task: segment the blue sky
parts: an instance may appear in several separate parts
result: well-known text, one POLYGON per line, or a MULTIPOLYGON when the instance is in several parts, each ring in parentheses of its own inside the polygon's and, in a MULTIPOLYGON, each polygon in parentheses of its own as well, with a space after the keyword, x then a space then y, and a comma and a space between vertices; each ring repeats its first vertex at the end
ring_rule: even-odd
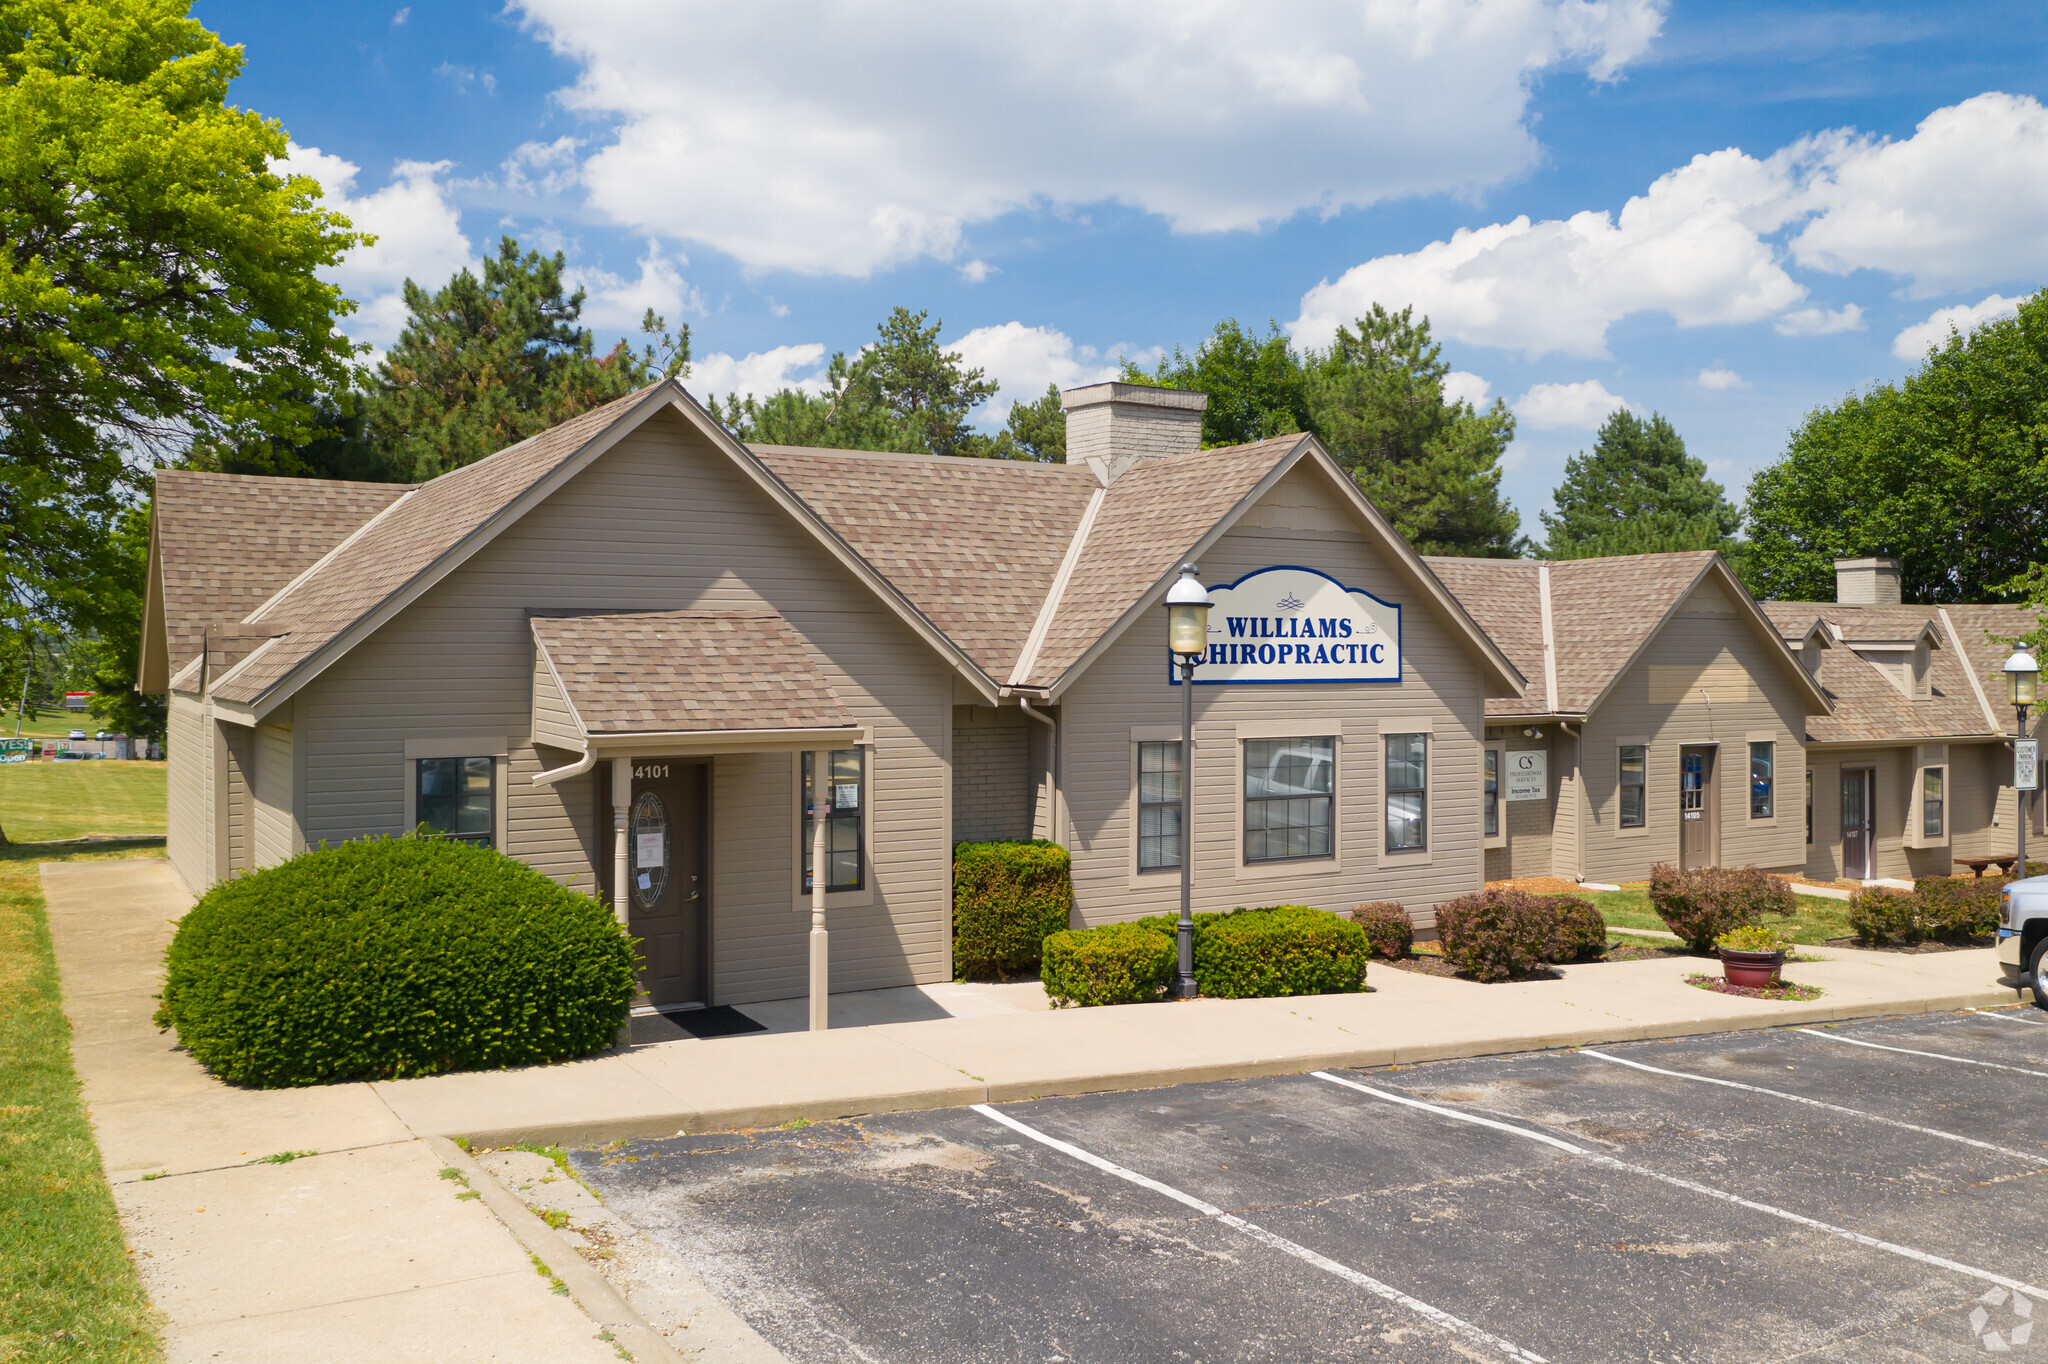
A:
POLYGON ((693 328, 698 396, 813 381, 825 355, 859 347, 893 304, 931 310, 950 342, 1003 383, 995 406, 1102 375, 1119 357, 1196 344, 1225 315, 1317 344, 1374 299, 1429 314, 1465 393, 1513 404, 1520 424, 1505 483, 1531 533, 1568 457, 1616 403, 1663 412, 1736 495, 1807 410, 1901 373, 1949 319, 1989 316, 2048 281, 2048 15, 2039 4, 1795 6, 1548 0, 1209 6, 1136 0, 1064 8, 996 0, 975 6, 710 4, 567 0, 391 5, 199 0, 196 15, 249 54, 234 101, 280 120, 330 200, 381 238, 337 272, 361 308, 349 329, 374 346, 396 336, 402 278, 437 284, 506 234, 568 255, 601 335, 618 336, 649 306, 693 328))

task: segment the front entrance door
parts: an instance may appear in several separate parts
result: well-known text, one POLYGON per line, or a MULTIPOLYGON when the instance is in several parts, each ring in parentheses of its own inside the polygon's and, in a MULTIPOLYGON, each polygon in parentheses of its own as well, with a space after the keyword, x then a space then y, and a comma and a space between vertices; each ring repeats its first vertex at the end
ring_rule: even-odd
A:
POLYGON ((1715 778, 1715 749, 1707 747, 1681 748, 1680 829, 1680 865, 1687 869, 1714 865, 1717 848, 1717 786, 1715 778))
POLYGON ((1843 860, 1843 874, 1847 879, 1870 880, 1872 835, 1874 830, 1873 772, 1868 769, 1844 769, 1841 773, 1841 805, 1843 860))
MULTIPOLYGON (((705 764, 656 759, 634 761, 631 808, 628 813, 629 932, 640 940, 642 1004, 662 1008, 706 1003, 708 899, 705 875, 708 832, 705 764)), ((612 831, 608 781, 600 781, 600 828, 608 840, 612 831)))

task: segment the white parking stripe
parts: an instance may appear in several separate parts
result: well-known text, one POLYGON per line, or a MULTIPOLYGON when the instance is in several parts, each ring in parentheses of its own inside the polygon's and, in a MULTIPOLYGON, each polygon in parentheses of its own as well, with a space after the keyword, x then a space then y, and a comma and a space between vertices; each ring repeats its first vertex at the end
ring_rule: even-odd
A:
POLYGON ((2003 1012, 1971 1008, 1969 1012, 1984 1017, 2033 1026, 2048 1026, 2048 1021, 2003 1012))
POLYGON ((1776 1097, 1845 1115, 1946 1140, 2048 1167, 2048 1157, 2003 1147, 1968 1137, 1853 1109, 1800 1095, 1729 1080, 1656 1067, 1583 1047, 1579 1054, 1642 1071, 1776 1097))
POLYGON ((972 1105, 974 1111, 1037 1142, 1109 1174, 1165 1196, 1280 1251, 1386 1299, 1471 1342, 1497 1350, 1510 1359, 1531 1364, 1547 1364, 1544 1358, 1403 1292, 1171 1186, 1152 1179, 1029 1126, 987 1105, 972 1105))
POLYGON ((1841 1043, 1902 1054, 1907 1054, 2004 1071, 2048 1078, 2048 1071, 2006 1065, 1977 1059, 1879 1044, 1856 1038, 1805 1028, 1799 1028, 1792 1031, 1841 1043))
MULTIPOLYGON (((1461 1121, 1492 1128, 1576 1153, 1583 1159, 1604 1167, 1638 1175, 1883 1251, 2048 1301, 2048 1290, 1929 1253, 1902 1246, 1678 1177, 1579 1148, 1544 1134, 1448 1108, 1407 1099, 1409 1106, 1425 1109, 1461 1121)), ((1312 1073, 1315 1077, 1382 1098, 1393 1098, 1387 1093, 1320 1071, 1312 1073)))

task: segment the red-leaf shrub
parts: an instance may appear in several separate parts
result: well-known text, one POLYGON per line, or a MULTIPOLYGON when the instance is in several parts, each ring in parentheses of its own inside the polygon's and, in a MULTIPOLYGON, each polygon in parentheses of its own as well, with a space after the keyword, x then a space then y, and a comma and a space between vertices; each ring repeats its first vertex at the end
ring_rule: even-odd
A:
POLYGON ((1711 952, 1714 938, 1734 928, 1757 922, 1767 913, 1790 917, 1797 913, 1796 897, 1786 882, 1754 866, 1741 868, 1708 867, 1682 870, 1666 863, 1652 868, 1648 897, 1670 931, 1683 939, 1694 952, 1711 952))
POLYGON ((1548 901, 1520 890, 1489 890, 1460 897, 1437 906, 1436 921, 1444 959, 1479 981, 1498 981, 1529 975, 1542 966, 1549 957, 1558 925, 1558 914, 1548 901))
POLYGON ((1376 955, 1389 960, 1398 960, 1411 954, 1413 940, 1413 920, 1401 904, 1392 902, 1373 902, 1357 906, 1350 913, 1350 919, 1363 929, 1376 955))

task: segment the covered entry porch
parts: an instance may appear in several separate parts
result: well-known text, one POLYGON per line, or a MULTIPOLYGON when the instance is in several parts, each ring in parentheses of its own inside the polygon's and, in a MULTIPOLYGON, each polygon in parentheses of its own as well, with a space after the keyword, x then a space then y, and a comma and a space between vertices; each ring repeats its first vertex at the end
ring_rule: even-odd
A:
POLYGON ((534 614, 533 742, 577 755, 574 761, 534 775, 536 786, 592 774, 594 844, 591 869, 600 893, 642 947, 637 1013, 692 1010, 712 1004, 721 882, 760 881, 759 868, 718 864, 714 847, 776 849, 773 828, 758 838, 716 838, 721 817, 713 776, 719 766, 782 754, 802 788, 791 792, 804 814, 799 858, 762 857, 778 866, 795 865, 789 907, 811 910, 808 982, 814 1026, 823 1027, 828 980, 827 892, 864 868, 866 770, 873 737, 843 705, 788 622, 774 613, 650 611, 624 613, 534 614))

